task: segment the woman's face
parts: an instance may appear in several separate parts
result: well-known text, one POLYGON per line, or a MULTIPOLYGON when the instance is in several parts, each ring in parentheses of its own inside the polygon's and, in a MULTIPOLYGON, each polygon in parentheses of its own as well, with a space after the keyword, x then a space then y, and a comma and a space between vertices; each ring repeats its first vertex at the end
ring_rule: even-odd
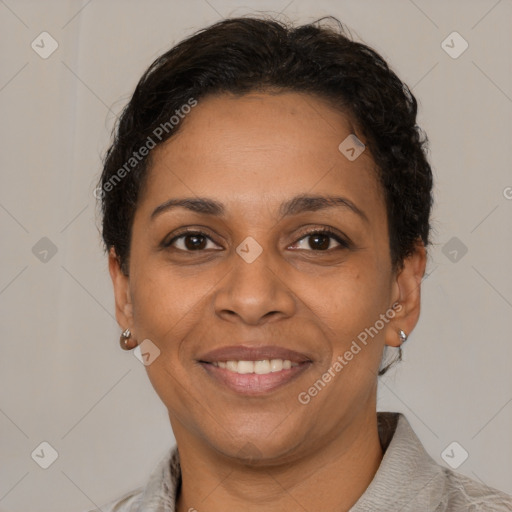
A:
POLYGON ((121 275, 111 256, 119 325, 130 328, 137 341, 150 340, 161 352, 146 368, 152 384, 167 407, 176 438, 185 434, 227 456, 241 457, 249 445, 255 458, 291 460, 332 440, 352 423, 375 414, 376 377, 385 344, 399 345, 398 329, 412 330, 418 315, 417 290, 424 268, 424 260, 396 275, 392 270, 385 202, 368 147, 352 162, 337 147, 354 131, 348 119, 314 96, 290 92, 274 95, 253 93, 239 97, 227 95, 211 96, 200 101, 184 121, 179 133, 153 151, 149 178, 134 217, 128 278, 121 275), (185 199, 211 201, 214 205, 194 203, 154 211, 166 202, 185 199), (329 205, 317 200, 297 200, 297 196, 342 197, 329 205), (222 363, 228 360, 269 360, 269 363, 244 363, 223 368, 222 363), (273 352, 242 351, 241 347, 278 349, 273 352), (214 354, 207 353, 233 346, 232 351, 214 354), (288 359, 294 364, 288 369, 278 361, 288 359), (396 301, 402 301, 396 312, 390 309, 396 301), (312 231, 332 231, 315 235, 312 231))

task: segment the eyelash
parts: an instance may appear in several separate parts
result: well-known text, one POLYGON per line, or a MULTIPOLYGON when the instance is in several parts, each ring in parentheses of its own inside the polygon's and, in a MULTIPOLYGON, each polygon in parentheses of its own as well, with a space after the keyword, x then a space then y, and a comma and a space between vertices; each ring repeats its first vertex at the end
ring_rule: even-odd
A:
MULTIPOLYGON (((309 236, 320 235, 327 235, 341 245, 337 249, 347 249, 351 247, 350 243, 342 238, 338 233, 328 228, 323 228, 319 229, 316 229, 303 233, 299 239, 291 245, 294 245, 298 242, 309 236)), ((162 242, 162 248, 166 249, 170 248, 175 241, 186 236, 198 235, 206 238, 215 243, 207 233, 195 230, 185 230, 173 237, 171 240, 162 242)), ((332 249, 320 250, 311 249, 307 252, 317 252, 322 253, 331 252, 337 248, 330 248, 332 249)), ((203 252, 204 249, 195 251, 189 250, 177 249, 178 251, 190 253, 197 252, 203 252)))

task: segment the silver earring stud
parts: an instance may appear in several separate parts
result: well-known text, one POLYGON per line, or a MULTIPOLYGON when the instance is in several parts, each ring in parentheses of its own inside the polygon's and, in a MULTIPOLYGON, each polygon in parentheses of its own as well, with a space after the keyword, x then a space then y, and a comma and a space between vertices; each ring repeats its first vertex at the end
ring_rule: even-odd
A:
POLYGON ((401 328, 398 333, 402 344, 406 342, 408 337, 407 335, 401 328))

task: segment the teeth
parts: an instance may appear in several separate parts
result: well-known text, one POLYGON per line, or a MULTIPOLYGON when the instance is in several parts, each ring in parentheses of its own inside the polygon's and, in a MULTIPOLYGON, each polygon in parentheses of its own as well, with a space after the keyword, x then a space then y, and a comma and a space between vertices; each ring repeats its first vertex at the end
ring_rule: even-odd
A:
POLYGON ((263 361, 258 361, 254 362, 254 373, 259 374, 266 374, 270 373, 271 369, 270 368, 270 364, 269 360, 261 360, 263 361))
POLYGON ((233 372, 241 374, 248 374, 253 373, 262 375, 289 369, 298 366, 298 363, 293 363, 289 360, 275 359, 270 360, 248 361, 238 361, 232 360, 224 362, 221 361, 212 363, 213 365, 227 370, 233 372))
POLYGON ((242 374, 254 373, 254 362, 252 361, 238 361, 238 363, 234 362, 237 366, 237 373, 242 374))
POLYGON ((237 361, 227 361, 226 364, 226 369, 231 370, 229 371, 237 372, 238 366, 238 365, 237 361))
POLYGON ((270 362, 270 367, 272 372, 274 372, 281 371, 283 368, 283 360, 279 359, 272 359, 270 362))

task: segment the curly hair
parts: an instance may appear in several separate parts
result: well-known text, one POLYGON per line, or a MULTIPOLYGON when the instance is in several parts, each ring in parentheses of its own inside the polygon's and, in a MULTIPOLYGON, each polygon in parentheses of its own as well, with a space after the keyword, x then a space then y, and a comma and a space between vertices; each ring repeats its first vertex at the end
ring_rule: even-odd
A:
POLYGON ((375 162, 377 174, 384 191, 389 230, 391 262, 396 270, 401 266, 404 259, 413 252, 418 239, 428 246, 430 227, 429 218, 432 205, 432 172, 426 157, 428 139, 416 124, 417 102, 410 90, 397 76, 378 53, 366 45, 352 40, 346 28, 335 18, 330 16, 295 28, 277 20, 250 17, 226 19, 199 31, 181 42, 156 59, 143 74, 129 102, 122 112, 114 129, 114 141, 105 154, 103 169, 98 185, 100 191, 103 241, 106 251, 113 246, 123 271, 127 276, 132 225, 138 199, 142 192, 150 165, 148 151, 140 151, 151 140, 154 146, 163 142, 178 132, 182 122, 172 128, 158 131, 158 142, 154 142, 156 126, 169 126, 169 119, 177 115, 185 105, 211 94, 222 93, 242 94, 253 91, 278 90, 310 93, 326 100, 334 107, 347 114, 363 135, 375 162), (321 24, 324 20, 334 21, 330 24, 321 24))
POLYGON ((138 83, 131 99, 122 112, 114 129, 114 141, 105 154, 103 170, 98 185, 101 193, 102 233, 105 249, 114 248, 123 271, 127 276, 132 224, 138 200, 142 193, 150 165, 149 140, 153 146, 164 142, 178 132, 182 123, 169 123, 173 117, 179 120, 181 110, 207 95, 223 93, 242 94, 254 91, 288 91, 309 93, 328 101, 330 105, 346 114, 364 136, 376 166, 377 177, 383 188, 387 212, 391 261, 395 269, 401 267, 404 259, 413 252, 418 239, 428 246, 430 227, 429 218, 432 205, 432 172, 426 157, 428 139, 416 124, 417 102, 410 90, 396 75, 381 56, 367 45, 354 41, 340 21, 330 16, 305 25, 294 27, 273 19, 247 17, 226 19, 197 32, 158 57, 145 72, 138 83), (322 23, 325 19, 334 23, 322 23))

